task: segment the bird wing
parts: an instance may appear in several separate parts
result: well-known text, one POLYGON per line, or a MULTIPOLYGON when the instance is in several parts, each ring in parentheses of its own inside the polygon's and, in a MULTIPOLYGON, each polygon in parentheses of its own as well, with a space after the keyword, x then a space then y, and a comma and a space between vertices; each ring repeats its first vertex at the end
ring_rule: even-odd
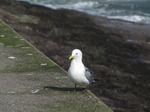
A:
POLYGON ((92 77, 93 72, 89 69, 86 67, 85 68, 85 77, 89 80, 90 84, 91 82, 95 82, 94 79, 93 75, 92 77))

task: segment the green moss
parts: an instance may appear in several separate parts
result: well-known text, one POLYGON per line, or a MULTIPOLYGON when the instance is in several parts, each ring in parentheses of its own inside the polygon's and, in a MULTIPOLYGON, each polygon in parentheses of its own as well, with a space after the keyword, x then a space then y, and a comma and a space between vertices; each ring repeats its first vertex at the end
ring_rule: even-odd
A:
POLYGON ((10 47, 20 48, 23 47, 29 47, 30 45, 25 41, 24 40, 24 39, 13 30, 3 22, 1 20, 0 22, 0 41, 2 44, 3 42, 5 46, 10 47))
POLYGON ((56 65, 52 62, 46 57, 31 45, 27 42, 19 35, 13 30, 6 25, 6 24, 1 21, 0 22, 0 42, 4 44, 5 47, 9 48, 13 48, 14 52, 13 52, 10 54, 17 58, 15 62, 14 61, 15 67, 9 67, 9 66, 5 68, 6 69, 0 72, 25 72, 42 71, 54 71, 61 72, 61 69, 56 65), (33 55, 28 55, 31 53, 33 55))

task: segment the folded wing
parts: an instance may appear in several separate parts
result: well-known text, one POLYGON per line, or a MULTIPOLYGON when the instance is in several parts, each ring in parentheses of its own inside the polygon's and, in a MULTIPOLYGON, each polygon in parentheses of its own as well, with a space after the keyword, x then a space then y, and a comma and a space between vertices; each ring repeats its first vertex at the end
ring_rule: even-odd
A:
POLYGON ((85 76, 89 81, 90 83, 95 82, 94 79, 93 75, 92 77, 93 72, 89 69, 86 67, 85 68, 85 76))

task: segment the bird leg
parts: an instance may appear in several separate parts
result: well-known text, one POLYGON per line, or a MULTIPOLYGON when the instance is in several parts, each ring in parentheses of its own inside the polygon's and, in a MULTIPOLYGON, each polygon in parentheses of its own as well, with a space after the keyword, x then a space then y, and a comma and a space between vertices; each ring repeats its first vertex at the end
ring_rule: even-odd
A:
POLYGON ((75 83, 74 91, 76 91, 76 87, 77 85, 75 83))

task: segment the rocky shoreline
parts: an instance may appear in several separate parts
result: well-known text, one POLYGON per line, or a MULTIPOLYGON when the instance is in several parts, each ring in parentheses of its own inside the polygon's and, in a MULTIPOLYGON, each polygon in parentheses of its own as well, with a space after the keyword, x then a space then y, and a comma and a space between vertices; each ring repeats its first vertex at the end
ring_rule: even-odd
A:
POLYGON ((149 81, 150 77, 149 75, 150 71, 150 48, 150 32, 149 34, 150 25, 132 23, 119 20, 114 20, 101 17, 97 17, 85 14, 85 13, 69 10, 64 9, 56 10, 40 6, 32 5, 28 3, 24 2, 17 2, 13 0, 1 0, 0 9, 0 18, 8 24, 13 28, 21 35, 41 51, 61 66, 66 70, 68 69, 69 63, 68 57, 72 49, 77 48, 81 49, 84 54, 84 62, 86 66, 93 70, 95 77, 100 78, 100 82, 90 85, 89 89, 116 112, 146 112, 150 111, 149 103, 150 101, 150 92, 149 94, 150 85, 149 81))

